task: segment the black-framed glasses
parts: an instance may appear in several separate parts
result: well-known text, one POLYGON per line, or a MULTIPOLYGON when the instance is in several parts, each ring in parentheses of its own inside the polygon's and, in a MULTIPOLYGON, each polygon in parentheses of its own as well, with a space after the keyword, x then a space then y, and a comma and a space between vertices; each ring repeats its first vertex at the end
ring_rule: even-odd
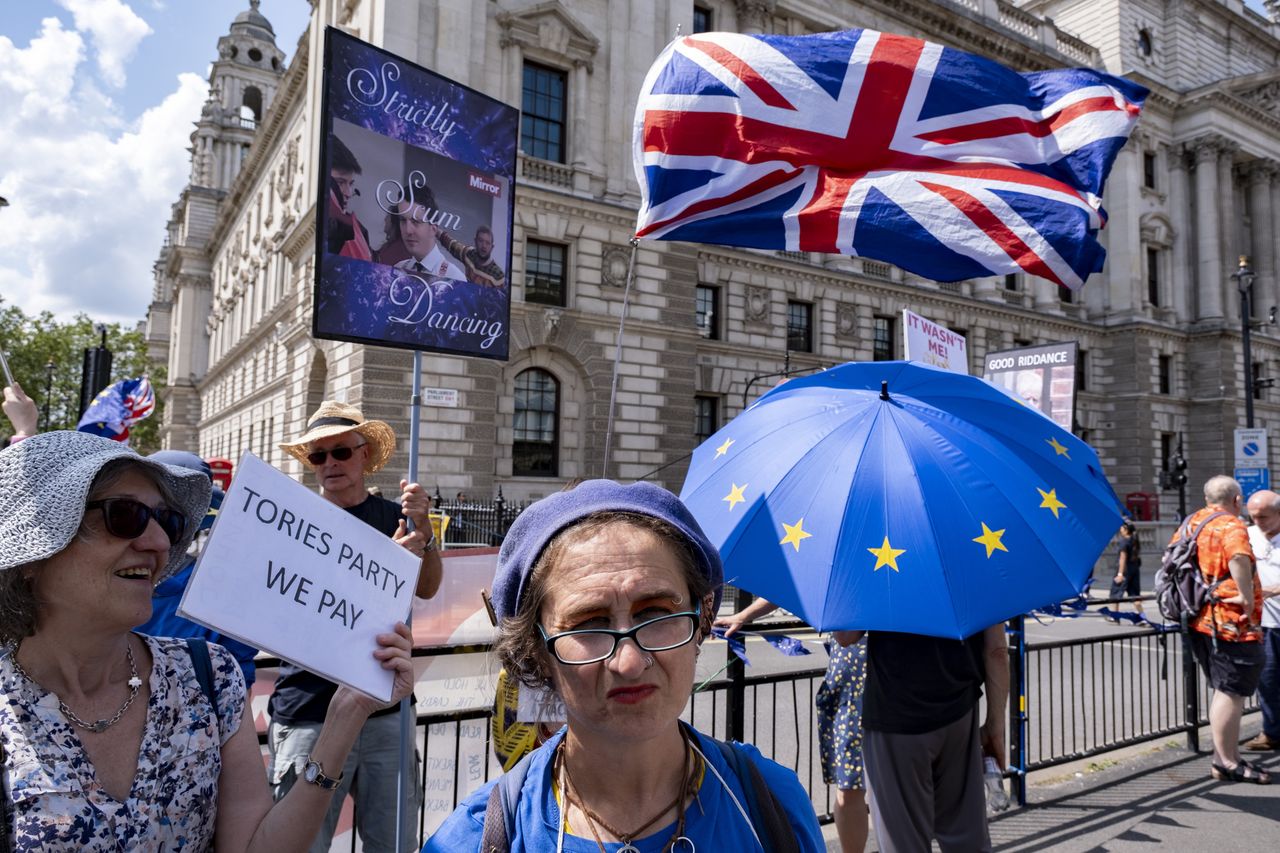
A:
POLYGON ((144 533, 150 520, 154 519, 165 533, 171 545, 177 543, 182 539, 187 523, 187 518, 182 512, 164 506, 154 508, 136 499, 120 497, 86 502, 86 509, 101 509, 107 531, 114 536, 126 539, 136 539, 144 533))
POLYGON ((355 446, 341 446, 333 448, 329 450, 319 450, 308 453, 306 457, 309 463, 314 466, 319 466, 325 463, 326 459, 330 454, 336 461, 344 462, 350 459, 355 451, 367 444, 362 443, 355 446))
POLYGON ((539 629, 550 653, 563 664, 582 665, 598 662, 612 657, 621 641, 630 637, 643 651, 658 652, 673 649, 687 644, 694 636, 701 617, 701 606, 693 610, 664 615, 638 624, 627 630, 595 629, 572 630, 548 636, 540 624, 539 629))

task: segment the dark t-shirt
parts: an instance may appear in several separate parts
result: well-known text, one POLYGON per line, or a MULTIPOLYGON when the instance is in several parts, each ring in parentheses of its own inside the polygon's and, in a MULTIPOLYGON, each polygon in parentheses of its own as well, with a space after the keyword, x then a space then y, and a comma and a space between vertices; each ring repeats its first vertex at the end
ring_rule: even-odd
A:
POLYGON ((920 734, 935 730, 958 720, 974 707, 981 695, 985 676, 983 631, 963 640, 946 639, 894 632, 869 631, 867 646, 867 676, 863 706, 862 724, 866 728, 889 733, 920 734))
POLYGON ((1140 568, 1142 563, 1139 543, 1136 537, 1122 538, 1120 550, 1126 554, 1126 573, 1133 570, 1140 568))
MULTIPOLYGON (((305 723, 323 723, 329 703, 337 688, 335 683, 288 663, 282 662, 274 691, 269 701, 269 713, 273 722, 286 725, 305 723)), ((402 517, 400 505, 380 497, 371 495, 363 502, 345 510, 389 537, 395 533, 402 517)), ((374 716, 399 710, 397 705, 383 711, 376 712, 374 716)))

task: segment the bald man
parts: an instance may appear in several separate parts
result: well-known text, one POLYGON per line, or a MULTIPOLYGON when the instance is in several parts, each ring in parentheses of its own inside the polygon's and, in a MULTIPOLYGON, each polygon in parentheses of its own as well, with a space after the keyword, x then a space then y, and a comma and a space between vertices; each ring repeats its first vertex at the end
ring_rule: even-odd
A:
POLYGON ((1263 723, 1262 732, 1245 744, 1245 749, 1251 751, 1274 751, 1280 748, 1280 596, 1280 549, 1280 494, 1269 490, 1254 492, 1247 502, 1247 510, 1254 523, 1249 528, 1250 543, 1254 551, 1263 600, 1262 625, 1265 659, 1259 682, 1258 693, 1263 723))

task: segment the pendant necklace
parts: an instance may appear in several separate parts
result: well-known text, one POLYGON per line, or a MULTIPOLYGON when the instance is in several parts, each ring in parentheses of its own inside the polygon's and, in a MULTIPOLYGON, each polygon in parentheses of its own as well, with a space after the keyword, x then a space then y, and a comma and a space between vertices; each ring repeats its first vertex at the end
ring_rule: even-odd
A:
MULTIPOLYGON (((690 794, 697 776, 696 762, 683 780, 676 798, 637 829, 625 833, 613 827, 586 806, 579 795, 575 794, 576 788, 563 755, 563 742, 557 754, 565 783, 563 788, 566 801, 577 807, 582 813, 597 845, 602 852, 606 849, 597 829, 597 823, 624 844, 615 853, 641 853, 632 842, 674 808, 677 809, 677 826, 675 832, 663 848, 663 853, 674 852, 676 845, 683 841, 691 852, 694 848, 691 840, 683 836, 685 825, 685 802, 690 794)), ((691 752, 686 745, 686 762, 691 752)))
MULTIPOLYGON (((126 654, 131 676, 127 682, 130 689, 130 694, 119 709, 112 717, 100 719, 91 723, 80 719, 59 696, 59 709, 67 720, 82 728, 95 733, 103 733, 120 720, 136 698, 142 685, 130 644, 126 644, 126 654)), ((40 686, 23 668, 17 660, 18 647, 15 647, 9 658, 16 672, 33 684, 40 686)))

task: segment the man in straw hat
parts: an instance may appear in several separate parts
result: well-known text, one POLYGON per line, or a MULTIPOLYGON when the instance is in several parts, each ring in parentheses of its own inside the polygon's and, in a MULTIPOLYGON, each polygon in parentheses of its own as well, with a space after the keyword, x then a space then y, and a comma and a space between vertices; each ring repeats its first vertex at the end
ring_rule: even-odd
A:
MULTIPOLYGON (((432 501, 420 484, 400 480, 402 493, 399 504, 368 493, 364 477, 384 467, 395 448, 395 433, 381 420, 366 420, 358 408, 333 401, 324 401, 308 422, 304 435, 279 447, 311 468, 319 483, 322 496, 383 533, 423 559, 415 594, 426 599, 437 593, 442 577, 441 561, 428 516, 432 501), (406 518, 413 522, 413 532, 407 529, 406 518)), ((320 834, 310 848, 315 853, 328 850, 348 789, 356 801, 357 828, 366 852, 393 851, 400 747, 400 724, 393 708, 369 717, 343 768, 323 768, 321 773, 341 780, 320 834)), ((272 755, 271 781, 275 798, 280 799, 301 779, 322 725, 326 710, 337 684, 287 663, 282 665, 270 703, 269 747, 272 755)))

